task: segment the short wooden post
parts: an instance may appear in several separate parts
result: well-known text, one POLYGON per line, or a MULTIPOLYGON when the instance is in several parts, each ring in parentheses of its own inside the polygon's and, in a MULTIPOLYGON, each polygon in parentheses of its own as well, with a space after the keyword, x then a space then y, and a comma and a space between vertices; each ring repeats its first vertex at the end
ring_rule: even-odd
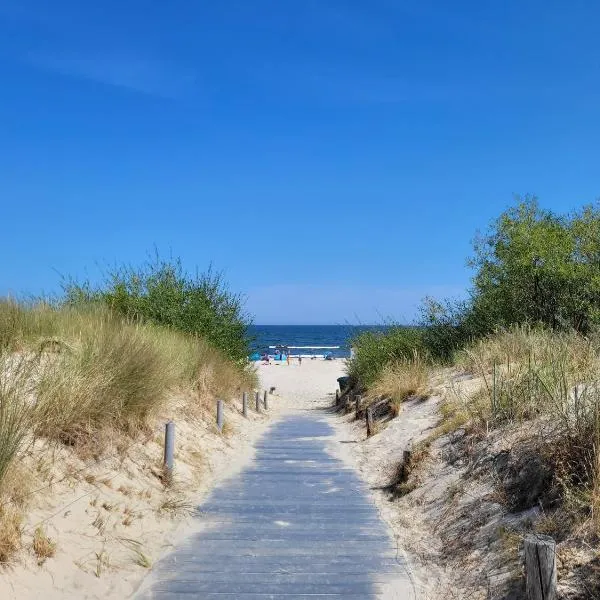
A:
POLYGON ((339 389, 336 389, 335 397, 335 401, 336 407, 339 406, 340 398, 340 394, 339 389))
POLYGON ((242 402, 242 413, 244 417, 247 417, 248 413, 248 397, 247 392, 243 391, 242 402))
POLYGON ((358 420, 359 416, 361 400, 362 400, 362 396, 357 394, 355 397, 355 416, 356 420, 358 420))
POLYGON ((222 400, 217 400, 217 426, 219 430, 219 432, 222 432, 224 423, 224 405, 222 400))
POLYGON ((255 404, 256 412, 259 413, 260 413, 260 395, 259 391, 256 391, 255 394, 255 404))
POLYGON ((164 457, 164 465, 166 480, 169 481, 172 477, 174 466, 175 431, 175 423, 171 420, 166 423, 165 428, 164 457))
POLYGON ((263 397, 263 404, 266 411, 268 408, 268 395, 267 390, 264 390, 263 397))
POLYGON ((373 421, 373 417, 372 406, 368 406, 366 410, 366 419, 367 437, 370 437, 374 432, 373 421))
POLYGON ((532 600, 556 600, 557 596, 556 551, 556 543, 550 536, 529 534, 525 537, 524 544, 527 599, 532 600))

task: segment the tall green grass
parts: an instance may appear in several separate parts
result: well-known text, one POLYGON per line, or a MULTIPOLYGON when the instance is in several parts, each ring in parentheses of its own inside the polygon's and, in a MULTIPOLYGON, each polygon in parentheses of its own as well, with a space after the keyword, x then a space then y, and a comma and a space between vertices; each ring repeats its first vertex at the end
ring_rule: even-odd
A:
MULTIPOLYGON (((91 441, 99 430, 109 428, 131 433, 145 427, 173 393, 184 392, 191 410, 203 411, 208 401, 216 396, 228 399, 242 389, 255 386, 255 374, 248 366, 237 363, 199 337, 149 323, 129 322, 102 305, 76 306, 23 305, 12 301, 0 302, 0 335, 4 360, 0 374, 4 379, 0 419, 0 463, 5 454, 8 464, 22 439, 23 429, 73 445, 91 441), (20 368, 9 368, 18 357, 20 368)), ((3 470, 0 464, 0 484, 3 470)))
POLYGON ((26 437, 31 430, 34 401, 32 375, 34 371, 34 359, 0 352, 0 487, 12 462, 16 457, 26 437))
POLYGON ((416 353, 422 356, 426 354, 422 341, 422 330, 412 327, 394 326, 378 332, 369 331, 361 333, 351 342, 354 349, 354 355, 347 363, 347 371, 349 376, 364 387, 369 388, 377 379, 386 366, 392 364, 412 359, 416 353))

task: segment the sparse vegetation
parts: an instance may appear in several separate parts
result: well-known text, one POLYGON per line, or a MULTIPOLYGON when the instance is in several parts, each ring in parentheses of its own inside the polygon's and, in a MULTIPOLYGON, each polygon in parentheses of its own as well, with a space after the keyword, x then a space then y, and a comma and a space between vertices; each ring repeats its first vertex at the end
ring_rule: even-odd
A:
POLYGON ((39 565, 45 561, 45 560, 54 556, 56 551, 56 543, 49 537, 40 525, 35 531, 33 537, 32 548, 38 560, 39 565))

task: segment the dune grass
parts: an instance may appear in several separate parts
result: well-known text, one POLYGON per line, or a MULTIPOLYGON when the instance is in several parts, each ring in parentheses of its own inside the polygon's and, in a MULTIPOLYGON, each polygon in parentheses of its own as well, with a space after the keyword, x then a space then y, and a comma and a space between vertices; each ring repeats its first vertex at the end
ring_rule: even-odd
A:
POLYGON ((579 521, 593 522, 599 533, 600 497, 600 360, 598 340, 573 333, 562 333, 524 328, 516 328, 483 339, 465 349, 458 358, 459 364, 480 378, 483 383, 479 390, 469 394, 457 394, 445 407, 445 419, 467 422, 483 436, 495 429, 513 431, 527 423, 527 443, 553 472, 552 485, 561 502, 562 509, 570 512, 569 520, 577 513, 579 521))
POLYGON ((424 356, 424 350, 422 344, 422 331, 414 327, 393 326, 378 332, 367 331, 360 334, 351 342, 355 352, 353 357, 347 361, 347 373, 355 381, 368 388, 374 384, 386 366, 412 359, 415 353, 424 356))
MULTIPOLYGON (((171 391, 196 391, 194 401, 199 405, 209 397, 217 396, 227 399, 243 387, 253 387, 256 378, 249 368, 232 361, 200 338, 160 326, 128 322, 101 306, 56 308, 47 305, 23 306, 11 301, 0 303, 0 338, 6 355, 13 357, 19 352, 30 373, 17 378, 10 374, 12 388, 6 391, 17 397, 14 387, 20 381, 35 379, 35 422, 38 433, 70 443, 102 426, 131 431, 143 426, 162 406, 171 391)), ((9 401, 10 407, 17 407, 17 402, 9 401)))
MULTIPOLYGON (((24 305, 13 301, 0 301, 0 562, 7 562, 20 545, 20 528, 25 508, 11 496, 11 474, 25 445, 37 437, 73 447, 77 451, 97 456, 106 451, 106 436, 116 434, 121 439, 134 439, 139 432, 147 429, 173 396, 180 398, 189 414, 202 415, 217 397, 227 401, 244 389, 253 389, 256 384, 256 374, 250 367, 230 359, 201 338, 159 325, 129 321, 100 305, 70 307, 41 304, 24 305)), ((40 552, 46 556, 49 547, 42 550, 40 536, 40 552)))
POLYGON ((428 392, 428 382, 429 368, 425 360, 416 353, 413 357, 385 365, 369 389, 369 397, 382 397, 390 399, 392 411, 396 417, 401 411, 402 403, 411 396, 418 396, 425 397, 428 392))

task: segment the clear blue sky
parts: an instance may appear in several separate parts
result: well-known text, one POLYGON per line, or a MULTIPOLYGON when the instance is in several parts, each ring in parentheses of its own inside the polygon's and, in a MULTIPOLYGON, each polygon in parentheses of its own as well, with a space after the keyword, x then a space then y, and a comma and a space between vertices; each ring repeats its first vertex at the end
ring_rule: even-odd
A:
POLYGON ((374 322, 382 315, 410 321, 422 295, 461 295, 470 280, 465 264, 473 234, 510 203, 514 194, 537 193, 545 206, 565 212, 600 196, 600 3, 585 1, 305 0, 142 1, 0 0, 0 293, 35 293, 56 291, 60 273, 97 278, 97 263, 140 262, 153 247, 181 256, 187 267, 213 265, 224 270, 233 288, 248 295, 248 308, 260 323, 305 323, 374 322))

